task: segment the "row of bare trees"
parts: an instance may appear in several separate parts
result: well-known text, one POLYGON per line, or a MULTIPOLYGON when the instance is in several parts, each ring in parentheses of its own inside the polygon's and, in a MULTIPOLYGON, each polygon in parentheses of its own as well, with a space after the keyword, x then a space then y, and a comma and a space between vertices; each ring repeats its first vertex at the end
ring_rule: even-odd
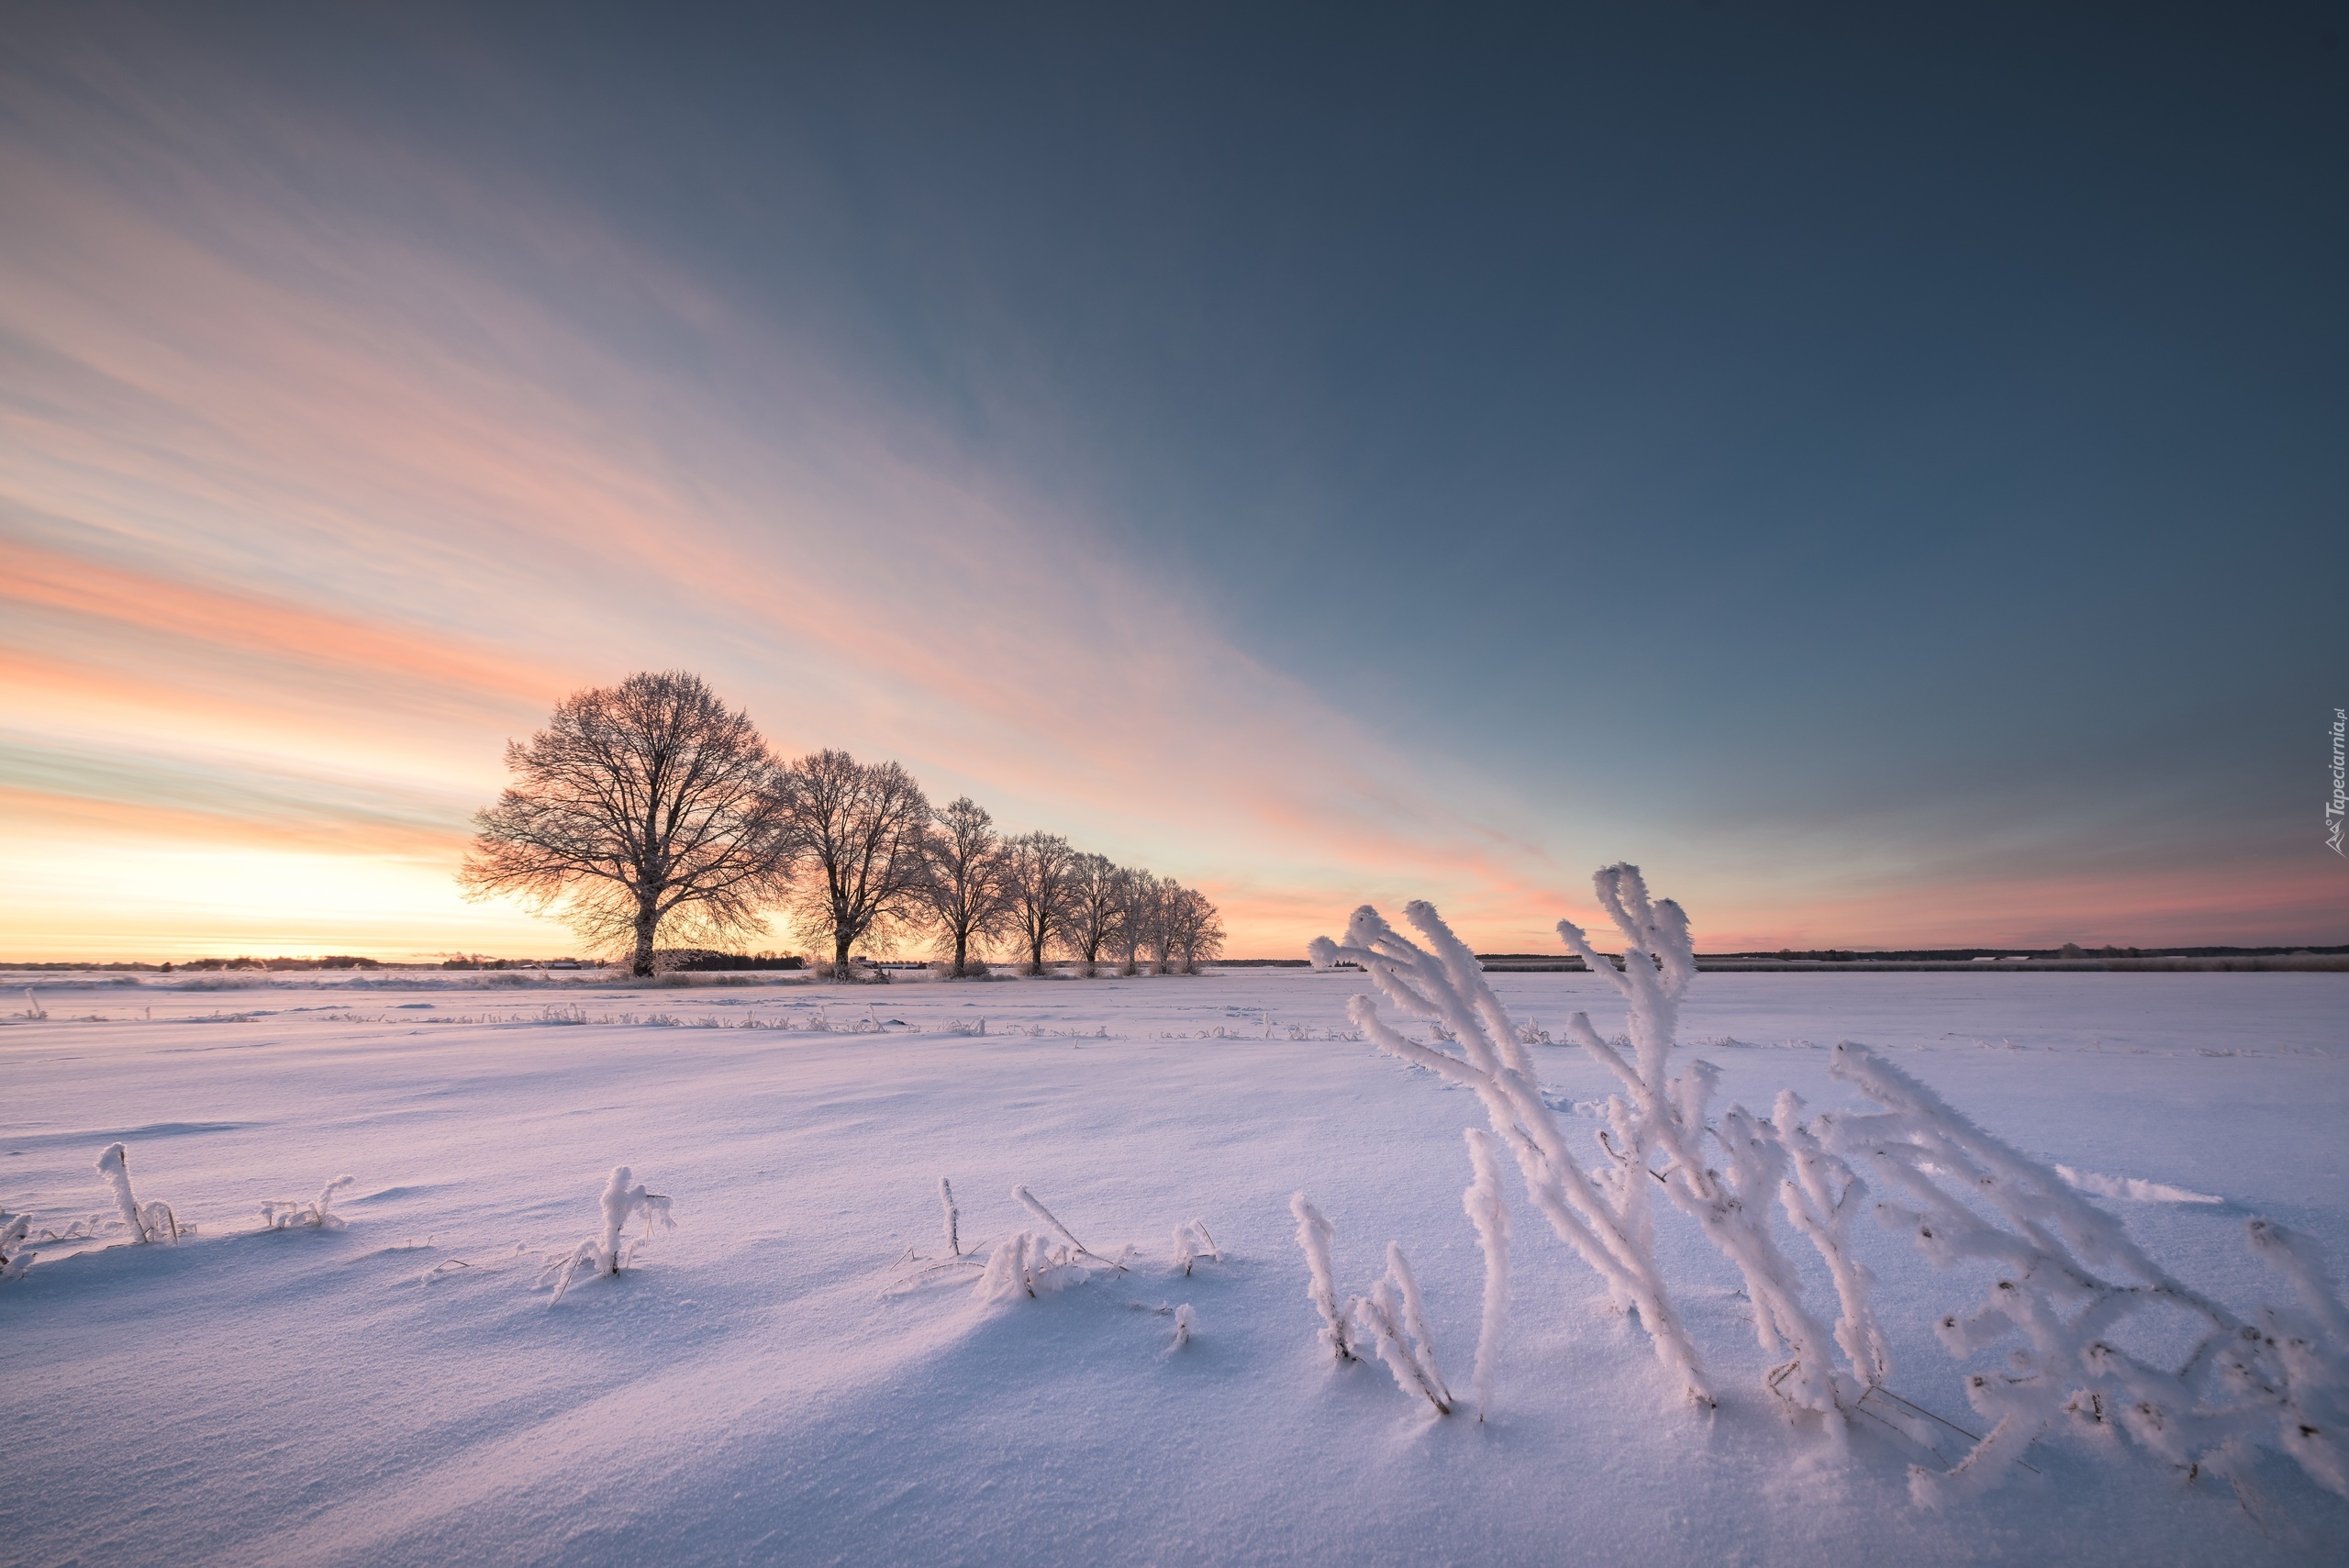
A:
POLYGON ((822 750, 786 764, 774 758, 744 713, 730 709, 695 674, 674 672, 634 674, 617 686, 574 693, 528 743, 509 742, 506 760, 514 782, 475 820, 477 833, 458 878, 468 897, 518 896, 536 913, 558 913, 595 946, 628 951, 633 973, 651 974, 657 940, 715 943, 765 930, 768 913, 783 910, 804 939, 821 942, 840 973, 861 945, 933 938, 952 976, 979 972, 978 951, 1011 943, 1028 973, 1041 973, 1055 953, 1074 960, 1082 973, 1189 972, 1220 953, 1223 933, 1214 905, 1195 889, 1074 850, 1063 837, 1039 832, 1006 837, 967 795, 937 809, 898 762, 862 763, 842 751, 822 750))

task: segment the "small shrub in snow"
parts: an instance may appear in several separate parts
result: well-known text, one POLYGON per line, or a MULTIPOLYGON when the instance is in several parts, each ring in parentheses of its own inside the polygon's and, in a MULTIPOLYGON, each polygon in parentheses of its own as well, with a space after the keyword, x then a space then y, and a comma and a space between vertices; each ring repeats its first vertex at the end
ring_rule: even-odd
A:
POLYGON ((996 1244, 986 1259, 974 1294, 983 1301, 999 1303, 1033 1299, 1089 1279, 1093 1272, 1091 1256, 1064 1241, 1057 1243, 1031 1231, 1021 1230, 996 1244))
POLYGON ((1301 1191, 1292 1195, 1291 1209, 1297 1221, 1297 1239, 1308 1267, 1308 1295, 1324 1324, 1316 1338, 1341 1363, 1363 1360, 1373 1350, 1386 1361, 1404 1392, 1426 1397, 1440 1414, 1450 1414, 1452 1397, 1437 1368, 1431 1333, 1427 1325, 1419 1289, 1398 1243, 1389 1242, 1386 1273, 1367 1296, 1351 1296, 1340 1307, 1330 1251, 1335 1228, 1301 1191))
POLYGON ((1195 1311, 1188 1303, 1183 1303, 1174 1308, 1173 1339, 1170 1350, 1180 1350, 1187 1346, 1196 1332, 1197 1321, 1195 1311))
POLYGON ((1987 1134, 1916 1080, 1856 1044, 1838 1045, 1829 1070, 1885 1108, 1878 1114, 1818 1118, 1813 1126, 1826 1143, 1873 1165, 1888 1190, 1876 1212, 1936 1265, 1991 1262, 1996 1277, 1987 1296, 1974 1310, 1942 1315, 1935 1331, 1952 1355, 1967 1360, 2003 1348, 2003 1368, 1967 1375, 1967 1400, 1993 1427, 1954 1468, 1911 1471, 1911 1497, 1933 1508, 1984 1491, 2002 1478, 2030 1442, 2063 1422, 2084 1433, 2119 1433, 2193 1476, 2208 1472, 2245 1486, 2255 1441, 2267 1433, 2322 1486, 2349 1496, 2349 1453, 2341 1437, 2349 1415, 2349 1320, 2315 1244, 2266 1219, 2249 1222, 2250 1250, 2294 1286, 2296 1307, 2263 1307, 2246 1322, 2165 1271, 2057 1173, 1987 1134), (2199 1329, 2193 1349, 2175 1370, 2144 1362, 2115 1342, 2131 1318, 2155 1312, 2182 1315, 2199 1329))
MULTIPOLYGON (((974 1269, 979 1275, 974 1294, 983 1301, 1000 1302, 1031 1299, 1106 1273, 1124 1273, 1137 1254, 1133 1246, 1122 1247, 1115 1256, 1105 1256, 1090 1249, 1022 1184, 1012 1187, 1012 1199, 1046 1228, 1042 1232, 1024 1229, 981 1247, 964 1250, 960 1239, 960 1215, 950 1183, 941 1177, 939 1184, 942 1230, 948 1255, 930 1259, 908 1250, 897 1262, 916 1265, 884 1290, 885 1296, 905 1290, 931 1276, 954 1269, 974 1269)), ((1174 1264, 1181 1266, 1200 1257, 1219 1257, 1201 1221, 1193 1220, 1177 1229, 1174 1264)))
POLYGON ((538 1279, 539 1287, 551 1285, 555 1294, 550 1305, 560 1301, 573 1278, 579 1274, 617 1275, 631 1263, 636 1251, 657 1229, 674 1229, 668 1196, 649 1192, 643 1184, 634 1183, 629 1166, 619 1166, 613 1169, 600 1201, 603 1223, 599 1234, 582 1240, 573 1249, 551 1260, 538 1279), (640 1217, 644 1223, 634 1237, 623 1236, 628 1222, 640 1217))
POLYGON ((1173 1262, 1186 1277, 1191 1274, 1196 1262, 1202 1258, 1221 1262, 1221 1255, 1203 1220, 1195 1218, 1177 1226, 1174 1231, 1172 1251, 1173 1262))
POLYGON ((1393 929, 1368 905, 1355 910, 1343 944, 1318 938, 1309 949, 1317 967, 1355 964, 1404 1012, 1431 1021, 1461 1048, 1458 1055, 1410 1040, 1388 1024, 1367 995, 1352 998, 1349 1016, 1378 1049, 1475 1091, 1498 1138, 1514 1154, 1530 1195, 1557 1233, 1599 1274, 1619 1308, 1637 1313, 1661 1362, 1692 1399, 1709 1405, 1711 1397, 1694 1343, 1674 1312, 1654 1252, 1643 1180, 1631 1175, 1629 1152, 1620 1154, 1597 1181, 1569 1154, 1564 1130, 1543 1095, 1515 1026, 1493 995, 1473 953, 1447 929, 1431 904, 1414 900, 1405 913, 1431 944, 1425 950, 1393 929))
POLYGON ((107 1228, 127 1230, 136 1243, 164 1242, 175 1244, 183 1236, 194 1233, 195 1227, 180 1225, 169 1205, 159 1200, 141 1205, 135 1197, 129 1178, 126 1146, 119 1142, 109 1145, 100 1155, 95 1167, 111 1187, 119 1216, 107 1228))
MULTIPOLYGON (((2162 1268, 2078 1189, 2150 1195, 2154 1186, 2041 1165, 1976 1126, 1920 1084, 1856 1044, 1838 1045, 1829 1068, 1880 1110, 1806 1117, 1800 1097, 1783 1092, 1765 1118, 1733 1104, 1710 1114, 1719 1071, 1702 1060, 1669 1072, 1678 1000, 1696 972, 1687 918, 1671 901, 1651 901, 1635 867, 1614 865, 1593 880, 1625 949, 1620 971, 1571 922, 1559 922, 1561 940, 1629 1003, 1628 1036, 1608 1041, 1578 1013, 1565 1035, 1618 1081, 1597 1139, 1606 1160, 1590 1173, 1571 1158, 1523 1050, 1533 1032, 1515 1026, 1484 981, 1481 967, 1426 903, 1406 907, 1427 947, 1401 936, 1367 906, 1355 912, 1344 944, 1316 940, 1317 964, 1356 963, 1402 1012, 1429 1022, 1437 1044, 1411 1040, 1384 1020, 1371 996, 1353 997, 1350 1013, 1378 1049, 1478 1092, 1493 1134, 1469 1133, 1476 1176, 1464 1199, 1486 1261, 1486 1312, 1475 1381, 1482 1408, 1505 1309, 1508 1227, 1491 1140, 1508 1147, 1535 1204, 1647 1329, 1659 1357, 1695 1398, 1710 1401, 1693 1345, 1671 1311, 1655 1246, 1652 1199, 1658 1190, 1739 1269, 1770 1366, 1762 1382, 1790 1408, 1840 1420, 1854 1409, 1920 1412, 1887 1388, 1892 1357, 1870 1302, 1871 1275, 1854 1251, 1853 1219, 1869 1205, 1865 1168, 1887 1194, 1871 1210, 1937 1264, 1994 1264, 1995 1284, 1979 1307, 1939 1318, 1938 1337, 1961 1360, 2004 1352, 2000 1370, 1969 1373, 1966 1396, 1991 1429, 1954 1468, 1911 1472, 1913 1499, 1934 1507, 1995 1485, 2028 1444, 2059 1426, 2127 1439, 2195 1478, 2205 1471, 2233 1480, 2250 1512, 2247 1473, 2256 1442, 2268 1436, 2322 1485, 2349 1496, 2349 1318, 2313 1243, 2264 1219, 2250 1223, 2251 1250, 2289 1282, 2298 1303, 2240 1318, 2162 1268), (1840 1371, 1774 1229, 1774 1207, 1820 1257, 1837 1296, 1840 1371), (2132 1319, 2159 1311, 2196 1326, 2195 1347, 2176 1368, 2149 1363, 2115 1342, 2132 1319), (1722 1151, 1720 1169, 1706 1162, 1707 1138, 1722 1151)), ((1431 1351, 1411 1323, 1408 1268, 1389 1267, 1407 1311, 1336 1310, 1327 1256, 1330 1226, 1300 1195, 1294 1202, 1328 1345, 1345 1357, 1372 1331, 1398 1380, 1442 1401, 1431 1351)))
POLYGON ((265 1202, 260 1207, 263 1229, 274 1230, 301 1228, 318 1229, 341 1229, 348 1222, 331 1211, 332 1199, 337 1192, 355 1184, 355 1176, 346 1173, 335 1177, 324 1184, 316 1198, 307 1203, 296 1203, 281 1200, 265 1202))
POLYGON ((29 1217, 22 1212, 12 1217, 0 1208, 0 1284, 20 1277, 31 1267, 34 1259, 28 1244, 29 1217))

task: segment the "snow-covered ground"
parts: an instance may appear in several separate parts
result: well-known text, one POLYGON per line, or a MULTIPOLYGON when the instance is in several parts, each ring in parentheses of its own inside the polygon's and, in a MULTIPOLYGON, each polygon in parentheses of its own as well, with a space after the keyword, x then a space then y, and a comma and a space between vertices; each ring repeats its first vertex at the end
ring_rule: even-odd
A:
MULTIPOLYGON (((1663 1255, 1722 1397, 1711 1413, 1679 1403, 1638 1327, 1601 1309, 1598 1282, 1525 1205, 1513 1170, 1516 1285, 1490 1420, 1435 1418, 1376 1365, 1335 1366, 1319 1350, 1288 1196, 1304 1188, 1333 1221, 1340 1289, 1367 1289, 1399 1239, 1424 1285, 1444 1373, 1464 1390, 1478 1325, 1482 1266, 1461 1202, 1476 1100, 1353 1039, 1344 1006, 1361 974, 1261 970, 1172 980, 639 988, 484 984, 485 976, 26 977, 49 1017, 0 1027, 0 1206, 50 1229, 115 1210, 93 1162, 120 1140, 137 1192, 198 1229, 178 1246, 54 1243, 0 1293, 0 1561, 48 1562, 1856 1562, 2276 1563, 2343 1560, 2349 1507, 2270 1449, 2249 1494, 2057 1435, 2028 1451, 2037 1473, 1938 1514, 1910 1504, 1911 1440, 1868 1418, 1841 1437, 1780 1413, 1730 1267, 1677 1216, 1661 1217, 1663 1255), (1140 1247, 1128 1269, 1036 1300, 982 1301, 967 1269, 891 1288, 941 1249, 936 1183, 952 1177, 966 1244, 1041 1227, 1009 1195, 1021 1183, 1097 1252, 1140 1247), (606 1177, 624 1162, 675 1216, 624 1274, 534 1289, 543 1262, 595 1233, 606 1177), (340 1172, 342 1229, 260 1229, 263 1202, 307 1199, 340 1172), (1174 1228, 1197 1216, 1224 1252, 1185 1277, 1165 1263, 1174 1228), (1197 1329, 1176 1350, 1172 1309, 1186 1304, 1197 1329)), ((1832 1041, 1865 1040, 2024 1152, 2068 1166, 2170 1269, 2239 1312, 2285 1293, 2244 1248, 2245 1217, 2266 1214, 2349 1256, 2349 977, 2317 974, 1796 975, 1700 976, 1682 1010, 1682 1048, 1721 1067, 1721 1097, 1764 1107, 1786 1085, 1822 1106, 1854 1103, 1823 1069, 1832 1041)), ((1954 1423, 1978 1426, 1931 1320, 1978 1295, 1873 1225, 1862 1236, 1894 1345, 1893 1389, 1954 1423)), ((1621 1008, 1598 975, 1494 975, 1513 1014, 1553 1033, 1579 1007, 1611 1033, 1621 1008)), ((1613 1086, 1574 1048, 1534 1047, 1544 1084, 1561 1105, 1595 1102, 1613 1086)))

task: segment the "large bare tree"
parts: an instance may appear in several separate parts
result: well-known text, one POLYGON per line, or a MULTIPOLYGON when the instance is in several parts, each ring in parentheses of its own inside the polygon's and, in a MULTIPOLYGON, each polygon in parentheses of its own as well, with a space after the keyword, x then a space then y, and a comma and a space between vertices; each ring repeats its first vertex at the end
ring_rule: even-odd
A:
POLYGON ((803 757, 781 773, 778 793, 801 869, 791 907, 794 923, 806 935, 829 940, 835 972, 845 974, 854 943, 921 920, 930 870, 927 842, 931 812, 924 793, 897 762, 862 764, 844 751, 828 749, 803 757))
POLYGON ((952 951, 951 977, 961 978, 971 973, 970 950, 974 942, 1003 931, 1011 914, 1008 860, 1002 838, 994 828, 991 815, 964 795, 936 812, 929 841, 930 875, 922 895, 931 922, 952 951))
POLYGON ((656 940, 663 928, 702 941, 765 930, 760 912, 785 895, 793 856, 774 784, 777 765, 746 714, 728 708, 699 677, 684 672, 634 673, 617 686, 582 690, 565 700, 528 743, 509 741, 505 761, 514 779, 496 803, 475 816, 477 834, 457 876, 468 899, 515 895, 535 912, 555 910, 590 943, 627 950, 633 974, 651 974, 656 940))
POLYGON ((1123 873, 1107 857, 1092 853, 1078 853, 1074 860, 1069 879, 1069 911, 1064 929, 1066 944, 1079 961, 1084 975, 1096 974, 1105 949, 1115 951, 1113 943, 1124 909, 1123 873))
POLYGON ((1042 974, 1047 945, 1062 937, 1070 909, 1073 868, 1076 858, 1064 837, 1035 831, 1008 840, 1012 927, 1028 956, 1024 969, 1030 974, 1042 974))

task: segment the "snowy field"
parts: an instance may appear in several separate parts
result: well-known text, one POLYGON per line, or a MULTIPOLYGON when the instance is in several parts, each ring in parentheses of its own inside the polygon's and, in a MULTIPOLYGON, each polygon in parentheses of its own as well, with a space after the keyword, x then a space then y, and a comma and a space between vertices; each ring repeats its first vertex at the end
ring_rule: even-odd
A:
MULTIPOLYGON (((886 1562, 2296 1563, 2349 1561, 2349 1507, 2268 1443, 2243 1486, 2186 1476, 2136 1448, 2051 1433, 2008 1485, 1935 1512, 1909 1500, 1909 1467, 1954 1461, 1968 1442, 1928 1418, 1793 1419, 1771 1395, 1737 1273, 1677 1214, 1660 1213, 1657 1245, 1720 1399, 1709 1411, 1680 1400, 1638 1324, 1609 1310, 1597 1276, 1541 1222, 1510 1169, 1515 1284, 1488 1418, 1437 1417, 1375 1362, 1338 1365, 1320 1346, 1289 1195, 1304 1189, 1333 1222, 1339 1288, 1366 1291, 1396 1239, 1417 1267, 1443 1374, 1467 1389, 1485 1274, 1462 1202, 1477 1097, 1375 1052, 1346 1019, 1361 973, 1246 970, 1189 978, 835 987, 778 977, 750 986, 484 985, 488 976, 26 977, 49 1016, 0 1027, 0 1207, 56 1232, 117 1210, 94 1162, 119 1140, 137 1194, 196 1229, 176 1246, 55 1241, 0 1293, 0 1560, 19 1563, 886 1562), (941 1252, 938 1177, 952 1177, 966 1248, 1042 1225, 1010 1196, 1021 1183, 1095 1252, 1140 1256, 1054 1294, 987 1300, 974 1267, 917 1273, 941 1252), (598 1229, 597 1196, 620 1163, 671 1203, 674 1221, 620 1274, 539 1288, 543 1265, 598 1229), (262 1204, 309 1199, 341 1172, 340 1228, 262 1229, 262 1204), (1169 1237, 1197 1217, 1223 1255, 1174 1270, 1169 1237)), ((2025 1154, 2069 1167, 2162 1264, 2240 1313, 2288 1293, 2245 1249, 2245 1218, 2268 1215, 2349 1262, 2349 975, 1802 975, 1699 976, 1681 1013, 1681 1051, 1721 1069, 1717 1107, 1794 1088, 1817 1106, 1857 1105, 1824 1048, 1863 1040, 2025 1154)), ((1899 1233, 1856 1231, 1891 1344, 1890 1389, 1954 1426, 1981 1429, 1933 1318, 1978 1300, 1980 1281, 1928 1266, 1899 1233)), ((1494 975, 1510 1012, 1555 1039, 1576 1008, 1613 1034, 1623 1008, 1596 974, 1494 975)), ((1575 1047, 1531 1046, 1542 1084, 1594 1162, 1607 1074, 1575 1047)), ((1833 1318, 1826 1273, 1806 1251, 1812 1306, 1833 1318)))

